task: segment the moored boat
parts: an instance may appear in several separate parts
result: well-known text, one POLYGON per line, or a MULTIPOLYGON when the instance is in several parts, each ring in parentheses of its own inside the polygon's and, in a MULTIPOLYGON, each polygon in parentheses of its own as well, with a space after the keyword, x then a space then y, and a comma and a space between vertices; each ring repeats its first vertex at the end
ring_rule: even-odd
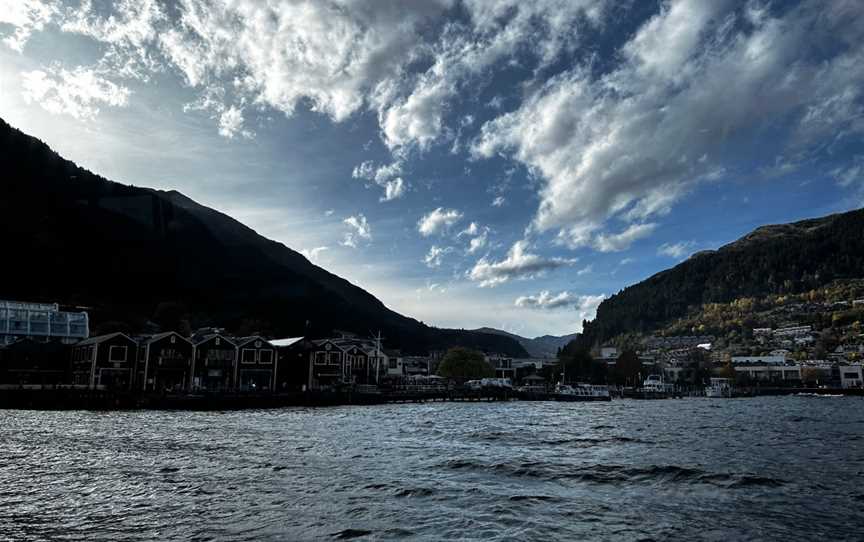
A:
POLYGON ((734 392, 732 382, 729 378, 711 378, 709 386, 705 390, 706 397, 713 398, 732 398, 734 392))
POLYGON ((571 385, 559 383, 556 387, 554 395, 555 400, 560 401, 610 401, 611 397, 608 387, 603 385, 579 384, 571 385))

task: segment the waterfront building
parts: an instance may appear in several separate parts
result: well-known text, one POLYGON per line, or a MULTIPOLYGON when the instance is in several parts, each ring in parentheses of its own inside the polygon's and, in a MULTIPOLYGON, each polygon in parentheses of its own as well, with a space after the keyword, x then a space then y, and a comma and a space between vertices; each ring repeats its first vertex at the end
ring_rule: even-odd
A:
POLYGON ((138 342, 124 333, 118 332, 88 338, 71 347, 72 379, 73 384, 90 388, 97 388, 127 390, 133 389, 134 378, 138 356, 138 342))
POLYGON ((277 349, 277 365, 275 381, 276 382, 275 391, 304 391, 311 388, 311 372, 312 360, 311 353, 315 350, 316 346, 314 342, 303 337, 288 338, 272 340, 268 342, 277 349))
POLYGON ((802 379, 802 367, 798 365, 794 366, 779 365, 773 364, 771 365, 760 365, 738 366, 734 367, 736 374, 745 374, 751 379, 755 381, 772 382, 800 382, 802 379))
POLYGON ((508 378, 512 381, 515 380, 515 370, 513 364, 513 358, 497 355, 484 355, 486 360, 495 370, 495 377, 501 379, 508 378))
POLYGON ((64 384, 69 384, 69 347, 57 340, 45 342, 28 339, 21 339, 7 345, 0 345, 0 386, 40 386, 64 384))
POLYGON ((237 345, 238 361, 236 365, 236 372, 235 381, 238 388, 244 390, 274 390, 278 362, 275 347, 263 337, 257 335, 246 337, 236 338, 232 341, 237 345))
POLYGON ((65 344, 71 344, 89 337, 89 319, 87 311, 75 312, 61 311, 57 303, 39 303, 21 302, 0 300, 0 345, 9 344, 21 339, 45 342, 53 340, 57 340, 65 344))
POLYGON ((191 373, 192 377, 190 381, 191 389, 201 389, 209 391, 225 391, 236 387, 235 376, 237 365, 238 349, 234 342, 219 332, 194 334, 191 339, 194 345, 194 356, 191 373))
POLYGON ((192 342, 176 332, 170 331, 143 338, 139 343, 139 360, 136 375, 136 382, 140 383, 142 389, 146 391, 176 391, 187 390, 190 384, 194 354, 194 346, 192 342))
POLYGON ((343 359, 345 353, 340 346, 331 339, 320 340, 314 341, 315 347, 310 353, 310 358, 312 361, 312 367, 310 385, 311 389, 316 389, 340 384, 347 375, 343 375, 343 359))
POLYGON ((864 387, 864 366, 860 365, 840 365, 838 368, 841 386, 843 388, 859 388, 864 387))

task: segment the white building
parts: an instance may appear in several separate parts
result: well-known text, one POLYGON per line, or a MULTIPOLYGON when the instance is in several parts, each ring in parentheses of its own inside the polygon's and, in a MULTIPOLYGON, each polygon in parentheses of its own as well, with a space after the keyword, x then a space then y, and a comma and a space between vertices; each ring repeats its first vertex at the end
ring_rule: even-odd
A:
POLYGON ((72 344, 89 337, 89 318, 86 312, 72 312, 60 311, 58 303, 49 304, 7 301, 0 300, 0 345, 11 343, 24 338, 43 342, 53 339, 58 339, 67 344, 72 344))
POLYGON ((612 359, 617 359, 619 354, 617 348, 613 346, 603 346, 600 350, 600 358, 605 360, 612 359))
POLYGON ((864 367, 861 365, 850 365, 844 366, 842 365, 838 367, 842 388, 859 388, 864 386, 864 367))
POLYGON ((777 364, 781 365, 785 363, 786 359, 785 355, 771 355, 767 356, 734 356, 730 359, 734 365, 764 365, 777 364))
POLYGON ((751 366, 738 366, 734 367, 736 374, 747 374, 752 380, 769 381, 799 381, 802 377, 801 371, 802 366, 758 365, 751 366))
POLYGON ((773 333, 774 337, 780 337, 793 338, 810 334, 813 328, 809 325, 802 326, 788 326, 776 329, 773 333))

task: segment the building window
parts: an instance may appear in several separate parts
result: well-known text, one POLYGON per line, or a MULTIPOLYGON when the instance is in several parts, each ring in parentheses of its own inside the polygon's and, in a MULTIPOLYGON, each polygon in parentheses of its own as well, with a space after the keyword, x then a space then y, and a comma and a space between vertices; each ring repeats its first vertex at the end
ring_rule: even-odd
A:
POLYGON ((176 343, 176 336, 172 335, 170 339, 170 341, 172 344, 176 343))
POLYGON ((109 362, 125 362, 127 358, 127 346, 110 346, 109 351, 109 362))
POLYGON ((397 360, 394 358, 390 358, 389 361, 389 368, 392 369, 396 369, 397 367, 397 360))
POLYGON ((215 340, 215 345, 219 347, 221 342, 219 337, 218 336, 215 340))
POLYGON ((316 352, 315 355, 315 365, 324 365, 326 362, 326 353, 324 352, 316 352))
POLYGON ((273 361, 273 350, 261 350, 259 356, 259 363, 264 364, 271 364, 273 361))
POLYGON ((242 355, 241 359, 242 363, 255 363, 255 357, 256 351, 253 349, 242 349, 242 355))

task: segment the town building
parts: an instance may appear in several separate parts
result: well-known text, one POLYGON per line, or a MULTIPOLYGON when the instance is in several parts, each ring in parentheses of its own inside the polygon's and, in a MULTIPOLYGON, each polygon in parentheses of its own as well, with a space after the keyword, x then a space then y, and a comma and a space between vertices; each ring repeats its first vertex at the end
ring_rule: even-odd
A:
POLYGON ((802 366, 773 365, 760 365, 738 366, 734 367, 736 374, 746 374, 751 380, 765 382, 800 382, 802 379, 802 366))
POLYGON ((274 389, 278 362, 275 347, 262 337, 256 336, 237 338, 233 340, 237 348, 239 361, 236 365, 236 371, 235 382, 237 387, 242 390, 252 390, 261 391, 274 389))
POLYGON ((136 366, 138 359, 138 342, 122 332, 117 332, 88 338, 71 347, 72 379, 73 384, 90 388, 98 388, 124 390, 132 390, 135 378, 136 366))
POLYGON ((0 344, 0 385, 9 386, 46 386, 64 384, 69 384, 69 357, 68 346, 57 340, 45 342, 24 338, 7 345, 0 344))
POLYGON ((218 332, 197 333, 191 337, 194 347, 194 356, 191 373, 191 388, 210 391, 226 391, 236 387, 235 376, 237 369, 238 348, 231 339, 218 332))
POLYGON ((732 356, 731 361, 733 365, 756 365, 785 364, 786 360, 785 355, 770 355, 766 356, 732 356))
POLYGON ((10 344, 21 339, 45 342, 53 340, 57 340, 64 344, 71 344, 89 337, 89 319, 87 311, 75 312, 61 311, 57 302, 53 304, 22 302, 0 300, 0 344, 10 344))
POLYGON ((190 386, 192 370, 192 362, 194 358, 194 346, 192 342, 176 332, 170 331, 142 338, 139 342, 139 360, 136 372, 136 383, 140 383, 143 391, 176 391, 187 390, 190 386))
POLYGON ((841 388, 859 388, 864 387, 864 366, 860 365, 842 365, 838 366, 841 388))

